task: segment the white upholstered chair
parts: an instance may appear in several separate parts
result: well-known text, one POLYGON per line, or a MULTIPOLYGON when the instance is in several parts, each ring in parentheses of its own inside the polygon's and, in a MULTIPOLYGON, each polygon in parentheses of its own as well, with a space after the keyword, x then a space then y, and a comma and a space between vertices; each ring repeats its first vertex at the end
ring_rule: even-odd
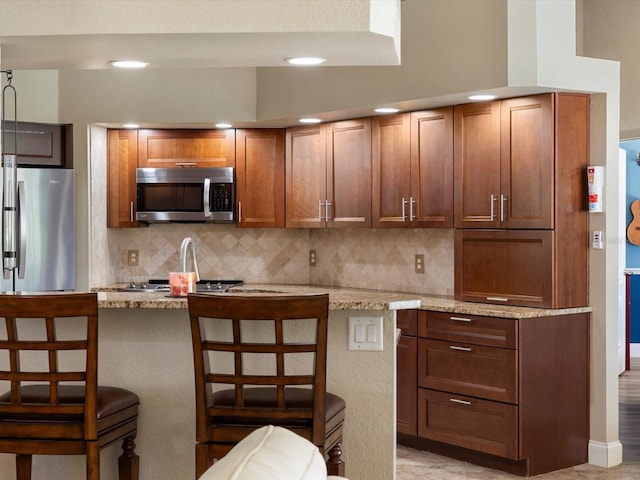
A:
POLYGON ((289 430, 272 425, 268 425, 255 430, 241 441, 228 453, 205 471, 199 480, 347 480, 343 477, 328 476, 324 459, 315 445, 304 438, 289 430))

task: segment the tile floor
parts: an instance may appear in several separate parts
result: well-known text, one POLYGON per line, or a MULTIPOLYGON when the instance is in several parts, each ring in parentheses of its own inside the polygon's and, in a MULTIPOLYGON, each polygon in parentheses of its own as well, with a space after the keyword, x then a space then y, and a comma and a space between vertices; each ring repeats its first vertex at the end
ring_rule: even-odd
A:
MULTIPOLYGON (((640 480, 640 358, 633 358, 630 370, 619 377, 620 391, 620 439, 623 445, 623 464, 608 469, 586 464, 533 477, 542 480, 562 480, 585 479, 610 480, 640 480)), ((403 446, 398 446, 396 476, 398 480, 508 480, 521 479, 521 477, 440 456, 432 453, 414 450, 403 446)))

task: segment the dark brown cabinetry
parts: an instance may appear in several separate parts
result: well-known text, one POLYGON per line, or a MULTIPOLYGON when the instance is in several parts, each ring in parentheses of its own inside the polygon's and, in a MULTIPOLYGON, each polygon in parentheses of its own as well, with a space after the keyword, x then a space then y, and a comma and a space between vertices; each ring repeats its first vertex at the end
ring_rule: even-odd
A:
POLYGON ((417 432, 417 354, 418 314, 425 314, 416 310, 398 310, 397 315, 397 327, 402 331, 397 345, 397 411, 396 420, 397 432, 415 436, 417 432))
MULTIPOLYGON (((418 424, 416 437, 398 430, 401 443, 524 475, 534 475, 587 462, 589 395, 589 314, 514 319, 425 311, 418 319, 418 424)), ((405 391, 404 386, 398 385, 398 392, 405 391)))
POLYGON ((108 142, 107 161, 107 227, 137 227, 139 223, 135 220, 136 204, 136 173, 138 154, 138 135, 136 130, 108 130, 107 138, 108 142))
POLYGON ((49 124, 29 122, 6 122, 3 140, 6 154, 12 154, 17 153, 17 162, 19 166, 32 166, 73 168, 73 126, 69 124, 49 124), (15 135, 17 127, 17 139, 15 135))
POLYGON ((589 96, 580 94, 557 93, 455 108, 455 178, 456 186, 455 205, 456 227, 455 240, 455 298, 460 300, 527 306, 561 308, 588 305, 588 241, 585 170, 588 160, 589 96), (480 226, 487 230, 473 230, 480 226))
POLYGON ((372 149, 372 193, 373 227, 451 227, 453 223, 453 170, 452 166, 453 152, 453 109, 449 107, 440 109, 373 118, 372 149))
POLYGON ((524 228, 547 229, 553 228, 554 107, 553 94, 542 95, 478 104, 463 105, 455 108, 455 177, 457 186, 455 196, 455 227, 460 228, 524 228))
POLYGON ((371 227, 371 119, 360 119, 328 124, 287 129, 286 140, 286 227, 320 228, 347 227, 371 227))
POLYGON ((145 129, 139 131, 138 142, 139 155, 138 162, 138 167, 161 167, 165 168, 178 167, 235 167, 235 133, 234 129, 206 130, 173 130, 169 129, 157 130, 149 130, 145 129))
POLYGON ((285 133, 285 129, 237 129, 236 134, 236 196, 238 204, 237 227, 284 227, 284 223, 285 133))

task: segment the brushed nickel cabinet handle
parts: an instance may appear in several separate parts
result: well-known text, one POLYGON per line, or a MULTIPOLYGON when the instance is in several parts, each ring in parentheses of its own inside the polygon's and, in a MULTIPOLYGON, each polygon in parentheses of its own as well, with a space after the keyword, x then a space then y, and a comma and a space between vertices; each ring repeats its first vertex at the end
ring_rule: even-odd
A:
POLYGON ((504 211, 505 213, 504 205, 506 200, 506 196, 502 194, 500 196, 500 220, 501 222, 505 220, 505 218, 504 211))
POLYGON ((452 346, 448 347, 453 350, 459 351, 470 352, 472 351, 472 348, 466 347, 452 346))
POLYGON ((402 198, 402 220, 403 222, 407 220, 405 209, 406 204, 409 203, 403 196, 402 198))
POLYGON ((242 220, 242 210, 241 201, 238 201, 238 222, 239 224, 242 220))
POLYGON ((320 223, 322 221, 324 217, 322 216, 322 212, 323 202, 320 200, 319 199, 318 214, 319 219, 320 223))
POLYGON ((176 166, 181 167, 190 167, 198 165, 195 163, 197 162, 175 162, 176 166))
POLYGON ((451 402, 465 405, 471 405, 472 402, 458 399, 454 398, 450 398, 450 400, 451 402))
POLYGON ((502 297, 486 297, 487 300, 504 302, 508 302, 509 300, 508 298, 502 297))
POLYGON ((461 317, 456 317, 452 316, 451 315, 450 320, 462 322, 471 322, 472 320, 473 319, 461 317))
POLYGON ((493 221, 495 217, 494 207, 495 197, 492 193, 490 196, 490 220, 493 221))
POLYGON ((130 203, 130 222, 133 223, 134 221, 134 203, 132 200, 130 203))

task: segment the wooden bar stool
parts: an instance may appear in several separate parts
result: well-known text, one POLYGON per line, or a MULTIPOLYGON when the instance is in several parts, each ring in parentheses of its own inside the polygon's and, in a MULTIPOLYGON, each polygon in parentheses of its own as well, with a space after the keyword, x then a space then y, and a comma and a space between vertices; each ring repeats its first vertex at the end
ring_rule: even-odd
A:
POLYGON ((274 425, 292 430, 315 444, 326 458, 328 474, 344 476, 345 465, 341 458, 345 403, 343 399, 326 391, 326 375, 328 295, 290 296, 252 296, 189 294, 188 299, 193 343, 196 397, 196 478, 200 477, 215 460, 221 458, 251 432, 265 425, 274 425))
POLYGON ((10 389, 0 396, 0 452, 16 454, 17 480, 27 480, 31 478, 32 455, 86 455, 87 480, 98 480, 100 476, 99 449, 122 438, 123 453, 119 459, 119 480, 137 480, 139 476, 139 459, 135 452, 139 398, 132 392, 115 387, 97 386, 98 354, 98 318, 97 295, 93 293, 66 293, 62 294, 0 294, 0 393, 6 384, 10 389), (78 358, 82 358, 83 368, 77 368, 78 358), (71 328, 75 336, 69 339, 71 328), (76 329, 79 322, 84 330, 76 329))

